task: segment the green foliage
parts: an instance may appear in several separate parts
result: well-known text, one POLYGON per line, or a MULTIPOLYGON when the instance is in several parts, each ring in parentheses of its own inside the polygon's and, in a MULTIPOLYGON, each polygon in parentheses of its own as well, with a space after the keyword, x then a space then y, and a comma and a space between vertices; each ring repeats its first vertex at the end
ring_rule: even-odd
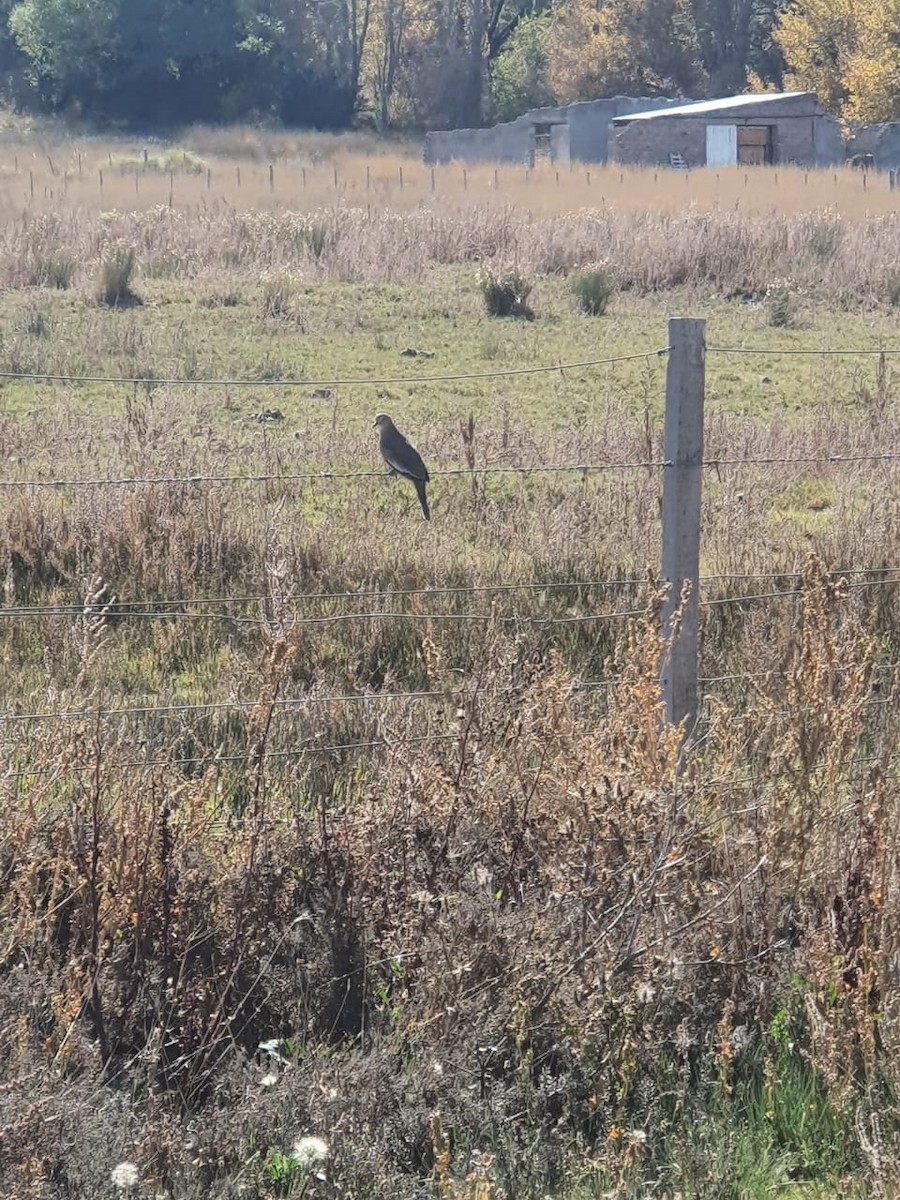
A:
POLYGON ((548 13, 521 19, 503 52, 493 64, 491 83, 491 108, 494 119, 501 122, 511 120, 531 108, 550 104, 554 101, 547 81, 550 41, 550 19, 548 13))
POLYGON ((116 24, 119 8, 118 0, 79 0, 78 4, 63 0, 24 0, 12 9, 9 19, 9 29, 17 45, 30 62, 34 81, 44 95, 61 107, 100 88, 106 73, 115 57, 116 24))
POLYGON ((744 89, 749 75, 780 84, 781 56, 771 37, 779 5, 776 0, 744 0, 738 5, 712 0, 608 0, 599 7, 588 0, 490 0, 485 5, 433 10, 401 0, 335 0, 327 5, 311 0, 141 0, 0 0, 0 64, 10 76, 27 73, 36 105, 146 129, 183 123, 267 119, 314 128, 344 128, 366 107, 380 129, 398 118, 411 126, 447 127, 478 124, 488 117, 507 121, 530 107, 623 90, 637 94, 723 94, 744 89))
POLYGON ((602 266, 592 266, 585 268, 574 276, 570 283, 570 289, 581 311, 590 316, 600 316, 605 313, 610 300, 616 289, 615 281, 610 271, 602 266))
POLYGON ((496 317, 519 317, 529 320, 533 319, 534 314, 527 302, 533 286, 516 270, 497 275, 489 268, 485 268, 479 275, 478 283, 488 315, 496 317))
POLYGON ((300 1187, 306 1174, 305 1170, 297 1160, 291 1156, 270 1148, 263 1162, 263 1171, 277 1196, 289 1196, 295 1189, 300 1187))
POLYGON ((365 20, 351 0, 339 0, 327 10, 309 1, 284 13, 264 0, 141 0, 141 4, 113 0, 22 0, 11 10, 9 36, 24 57, 37 99, 53 107, 143 127, 276 115, 287 121, 323 126, 348 124, 356 105, 365 20))
POLYGON ((102 264, 98 298, 101 303, 114 307, 132 304, 139 300, 132 289, 131 284, 136 264, 136 253, 134 248, 117 247, 102 264))
POLYGON ((790 281, 786 280, 778 280, 766 290, 767 314, 767 323, 774 328, 788 328, 795 322, 796 306, 794 294, 790 281))

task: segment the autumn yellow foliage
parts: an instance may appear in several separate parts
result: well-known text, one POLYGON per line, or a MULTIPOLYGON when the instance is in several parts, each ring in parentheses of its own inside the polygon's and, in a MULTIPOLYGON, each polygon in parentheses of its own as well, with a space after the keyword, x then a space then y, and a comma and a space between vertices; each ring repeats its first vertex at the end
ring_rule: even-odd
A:
POLYGON ((900 2, 896 0, 805 0, 792 6, 781 16, 774 35, 789 68, 785 85, 815 91, 825 108, 849 122, 870 122, 896 120, 900 115, 900 2))

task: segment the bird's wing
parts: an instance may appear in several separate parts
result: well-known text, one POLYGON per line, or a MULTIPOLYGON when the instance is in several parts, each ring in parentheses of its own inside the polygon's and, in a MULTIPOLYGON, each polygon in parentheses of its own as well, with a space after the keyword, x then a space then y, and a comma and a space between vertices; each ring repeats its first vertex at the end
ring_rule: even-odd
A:
POLYGON ((400 434, 395 431, 396 436, 389 439, 383 439, 381 448, 383 456, 388 465, 398 473, 412 479, 417 479, 428 482, 429 478, 428 472, 420 455, 400 434))

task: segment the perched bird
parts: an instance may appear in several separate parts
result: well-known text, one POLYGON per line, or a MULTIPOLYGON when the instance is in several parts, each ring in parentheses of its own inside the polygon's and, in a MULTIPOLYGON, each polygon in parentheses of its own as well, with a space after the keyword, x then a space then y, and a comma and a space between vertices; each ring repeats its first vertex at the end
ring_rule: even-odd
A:
POLYGON ((398 475, 411 481, 415 488, 426 520, 430 520, 430 513, 426 495, 426 486, 429 481, 429 474, 420 455, 398 430, 389 416, 382 414, 375 417, 374 425, 380 431, 380 450, 391 475, 398 475))

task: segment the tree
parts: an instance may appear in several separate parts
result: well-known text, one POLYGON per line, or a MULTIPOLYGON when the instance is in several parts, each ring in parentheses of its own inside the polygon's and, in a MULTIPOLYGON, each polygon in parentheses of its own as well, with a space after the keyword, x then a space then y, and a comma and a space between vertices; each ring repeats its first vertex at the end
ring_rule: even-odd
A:
POLYGON ((29 60, 38 89, 59 109, 73 106, 92 115, 122 122, 161 123, 185 118, 208 119, 218 116, 219 102, 239 72, 237 43, 238 0, 88 0, 23 0, 13 8, 8 25, 18 45, 29 60))
POLYGON ((786 82, 792 86, 815 91, 826 109, 847 121, 888 121, 900 118, 900 0, 806 0, 802 3, 793 3, 779 18, 774 37, 783 54, 788 71, 786 82))
POLYGON ((491 104, 493 119, 507 122, 531 108, 551 104, 553 100, 547 81, 551 32, 549 15, 543 14, 522 19, 509 39, 506 47, 494 63, 491 82, 491 104))
POLYGON ((9 17, 9 28, 17 45, 30 62, 32 78, 41 95, 57 107, 81 106, 86 99, 101 89, 116 61, 116 25, 119 9, 118 0, 25 0, 13 8, 9 17))
POLYGON ((689 0, 609 0, 598 10, 591 0, 561 0, 554 9, 550 73, 552 91, 562 103, 622 93, 632 95, 691 95, 703 93, 703 80, 689 0))
POLYGON ((781 5, 779 0, 691 0, 690 7, 696 45, 707 92, 712 95, 725 95, 742 92, 746 87, 751 73, 765 82, 781 83, 783 64, 777 48, 773 45, 772 34, 781 5))
POLYGON ((409 24, 409 8, 407 0, 383 0, 373 11, 373 35, 371 39, 373 63, 371 74, 375 121, 378 129, 384 131, 391 125, 393 97, 404 51, 405 40, 409 24))
POLYGON ((275 95, 274 106, 276 114, 287 124, 320 128, 345 128, 352 121, 358 106, 362 69, 369 32, 372 7, 371 0, 255 0, 253 19, 244 23, 248 33, 241 45, 255 53, 265 68, 265 76, 275 95))

